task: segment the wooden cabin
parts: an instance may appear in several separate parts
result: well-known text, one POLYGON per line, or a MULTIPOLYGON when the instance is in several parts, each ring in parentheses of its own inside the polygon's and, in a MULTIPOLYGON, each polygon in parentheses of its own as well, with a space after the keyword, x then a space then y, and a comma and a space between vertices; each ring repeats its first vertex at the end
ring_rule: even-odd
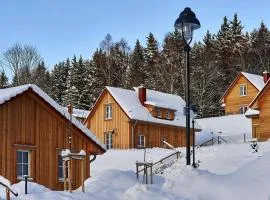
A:
POLYGON ((266 81, 269 74, 269 73, 265 72, 263 76, 256 75, 244 72, 240 72, 225 92, 220 100, 220 102, 225 109, 225 115, 238 114, 243 114, 247 111, 248 106, 255 97, 262 89, 264 86, 266 81))
MULTIPOLYGON (((185 101, 179 96, 146 89, 145 87, 134 88, 134 90, 129 90, 107 86, 100 95, 84 124, 96 134, 99 139, 105 143, 107 149, 116 148, 122 149, 146 147, 165 147, 162 140, 165 140, 172 145, 176 147, 185 146, 186 142, 185 124, 186 122, 184 113, 185 101)), ((195 122, 195 129, 198 130, 199 126, 195 122)))
POLYGON ((253 100, 250 104, 249 108, 245 114, 246 116, 247 117, 252 119, 252 138, 256 138, 260 141, 264 141, 270 138, 270 85, 269 78, 270 76, 267 76, 268 80, 265 85, 264 87, 259 93, 253 100))
POLYGON ((0 139, 1 143, 0 150, 0 175, 8 179, 13 183, 17 182, 23 179, 24 175, 29 175, 31 180, 54 190, 63 190, 63 164, 61 151, 65 149, 71 149, 71 152, 79 152, 83 149, 86 153, 86 160, 84 168, 74 159, 71 164, 73 177, 72 182, 72 188, 75 189, 79 187, 81 183, 81 169, 85 168, 86 177, 90 177, 90 164, 89 159, 90 155, 98 155, 105 152, 104 146, 91 131, 73 117, 70 118, 70 114, 66 111, 45 93, 35 85, 25 85, 1 90, 0 91, 0 139))

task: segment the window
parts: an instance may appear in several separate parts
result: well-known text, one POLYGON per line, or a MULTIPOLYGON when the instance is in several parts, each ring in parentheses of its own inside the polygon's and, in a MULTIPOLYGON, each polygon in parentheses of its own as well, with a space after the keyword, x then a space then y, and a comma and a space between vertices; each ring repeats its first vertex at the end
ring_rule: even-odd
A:
POLYGON ((246 85, 240 85, 240 96, 246 96, 247 94, 246 85))
MULTIPOLYGON (((63 159, 61 154, 61 150, 60 153, 58 155, 58 180, 63 181, 64 181, 63 166, 63 159)), ((67 175, 68 173, 68 167, 66 163, 66 176, 69 176, 67 175)))
POLYGON ((160 118, 161 118, 161 110, 159 109, 156 110, 157 114, 157 117, 160 118))
POLYGON ((24 175, 26 175, 30 176, 30 151, 24 150, 18 150, 17 153, 17 179, 23 179, 24 175))
POLYGON ((166 119, 170 119, 171 118, 170 115, 170 111, 167 111, 166 114, 166 119))
POLYGON ((143 135, 139 135, 138 138, 138 146, 141 147, 145 147, 145 136, 143 135))
POLYGON ((105 141, 106 147, 107 149, 111 149, 112 147, 112 142, 113 144, 112 137, 112 132, 109 132, 105 134, 105 141))
POLYGON ((246 112, 247 108, 247 106, 241 106, 240 109, 240 114, 244 114, 246 112))
POLYGON ((105 119, 112 119, 112 105, 111 104, 107 104, 105 107, 105 119))

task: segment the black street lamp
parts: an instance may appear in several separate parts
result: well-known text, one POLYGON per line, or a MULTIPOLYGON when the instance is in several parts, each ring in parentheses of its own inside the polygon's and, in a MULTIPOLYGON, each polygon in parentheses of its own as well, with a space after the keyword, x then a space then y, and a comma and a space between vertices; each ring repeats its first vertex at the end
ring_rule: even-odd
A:
POLYGON ((187 7, 181 12, 179 16, 176 20, 174 25, 175 29, 181 33, 185 45, 184 49, 186 53, 186 88, 185 92, 186 110, 186 164, 190 166, 190 67, 189 62, 190 46, 189 46, 192 40, 193 35, 193 31, 199 28, 200 28, 200 23, 193 12, 192 12, 190 8, 187 7))

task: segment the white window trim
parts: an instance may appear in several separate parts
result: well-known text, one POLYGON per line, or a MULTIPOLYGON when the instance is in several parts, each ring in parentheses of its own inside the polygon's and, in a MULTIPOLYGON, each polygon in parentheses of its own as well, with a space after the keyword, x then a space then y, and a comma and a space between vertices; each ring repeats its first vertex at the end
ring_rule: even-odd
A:
POLYGON ((247 85, 245 84, 241 84, 240 87, 240 93, 240 97, 244 97, 247 96, 247 85), (241 92, 242 92, 241 88, 245 88, 244 92, 245 90, 245 94, 242 94, 241 92))
POLYGON ((110 104, 105 104, 105 120, 109 120, 112 119, 113 112, 112 114, 113 111, 112 104, 108 103, 110 104), (110 108, 108 112, 107 111, 108 106, 110 108))
POLYGON ((140 134, 139 136, 138 134, 138 146, 141 147, 145 147, 146 141, 146 139, 144 135, 140 134), (144 138, 143 141, 143 145, 141 144, 142 140, 141 141, 142 136, 144 138))
MULTIPOLYGON (((58 172, 60 165, 59 167, 59 162, 58 158, 59 160, 59 155, 62 156, 62 151, 59 151, 57 158, 57 176, 58 176, 58 172)), ((60 182, 64 182, 64 173, 63 175, 62 173, 63 177, 58 177, 58 180, 60 182)), ((63 158, 62 160, 62 164, 61 169, 63 174, 63 166, 64 168, 63 163, 63 158)), ((67 166, 66 167, 67 169, 67 166)))
MULTIPOLYGON (((31 169, 30 171, 31 165, 31 151, 29 150, 23 150, 20 149, 16 150, 16 168, 18 164, 17 159, 17 152, 27 152, 28 154, 28 176, 30 176, 31 169)), ((16 172, 18 181, 19 180, 23 180, 24 178, 24 174, 23 176, 19 176, 17 173, 17 170, 16 172)), ((23 164, 22 162, 21 164, 23 164)))

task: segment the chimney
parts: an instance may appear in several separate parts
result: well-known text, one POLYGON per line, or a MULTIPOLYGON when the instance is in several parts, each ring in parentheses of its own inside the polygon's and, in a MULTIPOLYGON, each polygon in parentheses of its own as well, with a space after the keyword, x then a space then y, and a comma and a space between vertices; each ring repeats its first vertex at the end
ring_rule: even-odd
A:
POLYGON ((264 71, 263 74, 264 83, 265 83, 269 80, 270 76, 270 73, 268 71, 264 71))
POLYGON ((68 112, 69 114, 73 114, 73 108, 71 104, 70 104, 66 107, 68 108, 68 112))
POLYGON ((144 102, 146 101, 146 88, 142 85, 138 87, 138 96, 139 100, 143 106, 145 106, 144 102))

